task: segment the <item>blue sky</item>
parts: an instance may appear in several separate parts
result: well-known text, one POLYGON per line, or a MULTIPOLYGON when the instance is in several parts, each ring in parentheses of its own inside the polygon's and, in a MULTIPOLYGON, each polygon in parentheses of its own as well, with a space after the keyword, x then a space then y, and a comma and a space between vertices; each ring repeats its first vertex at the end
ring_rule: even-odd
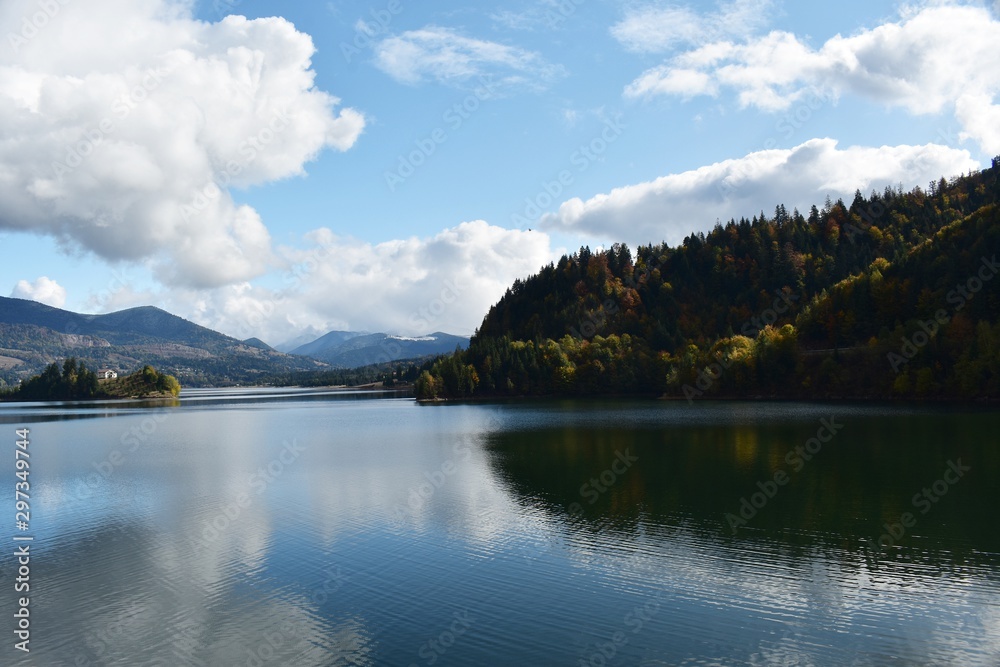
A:
POLYGON ((667 242, 782 203, 804 209, 825 199, 900 184, 908 188, 986 165, 1000 150, 1000 27, 995 8, 982 2, 892 2, 793 3, 776 0, 677 3, 612 0, 539 0, 482 4, 391 2, 272 3, 230 0, 191 3, 168 0, 13 0, 0 8, 0 90, 3 140, 0 144, 0 232, 6 260, 0 268, 0 291, 85 313, 152 304, 237 337, 259 336, 274 345, 301 333, 343 328, 421 334, 436 330, 470 334, 510 283, 582 244, 667 242))

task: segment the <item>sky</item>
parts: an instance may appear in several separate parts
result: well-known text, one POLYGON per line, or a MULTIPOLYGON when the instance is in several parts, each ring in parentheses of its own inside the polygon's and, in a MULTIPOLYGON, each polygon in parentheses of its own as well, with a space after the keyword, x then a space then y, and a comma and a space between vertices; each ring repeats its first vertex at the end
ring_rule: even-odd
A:
POLYGON ((809 206, 889 187, 910 188, 988 166, 1000 143, 1000 2, 887 2, 795 3, 782 0, 737 0, 686 3, 633 0, 529 0, 475 4, 397 0, 284 3, 244 0, 3 0, 0 11, 0 293, 90 314, 150 304, 241 339, 256 336, 273 345, 331 330, 471 334, 512 282, 585 245, 672 243, 733 218, 809 206))

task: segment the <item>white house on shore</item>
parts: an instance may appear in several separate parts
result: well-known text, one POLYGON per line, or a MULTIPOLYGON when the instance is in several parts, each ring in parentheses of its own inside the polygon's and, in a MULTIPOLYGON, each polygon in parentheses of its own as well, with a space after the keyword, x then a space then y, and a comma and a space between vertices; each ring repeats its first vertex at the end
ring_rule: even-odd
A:
POLYGON ((118 375, 117 371, 110 369, 100 369, 96 372, 98 379, 108 380, 106 379, 117 379, 118 375))

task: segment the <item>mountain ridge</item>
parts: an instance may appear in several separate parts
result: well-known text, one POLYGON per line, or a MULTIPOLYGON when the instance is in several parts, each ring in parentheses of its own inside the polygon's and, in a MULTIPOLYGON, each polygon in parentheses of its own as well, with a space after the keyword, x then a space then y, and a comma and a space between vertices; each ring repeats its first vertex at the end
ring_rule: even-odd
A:
POLYGON ((140 306, 105 314, 82 314, 24 299, 0 297, 0 380, 10 384, 39 373, 50 363, 74 356, 92 368, 109 367, 123 372, 151 364, 175 376, 186 386, 244 384, 334 368, 349 369, 387 362, 431 357, 467 347, 469 338, 438 332, 421 337, 408 337, 379 333, 332 331, 287 353, 277 350, 258 338, 239 340, 190 321, 154 306, 140 306))
POLYGON ((0 297, 0 355, 9 360, 0 371, 0 378, 10 384, 41 371, 47 364, 70 357, 76 357, 91 367, 109 367, 119 370, 135 370, 150 363, 177 377, 186 386, 248 383, 263 375, 291 371, 319 370, 327 366, 315 360, 277 352, 258 339, 242 341, 197 324, 153 306, 141 306, 105 314, 82 314, 23 299, 0 297))
POLYGON ((332 331, 313 342, 296 348, 293 352, 307 356, 339 368, 354 368, 384 362, 427 357, 454 352, 456 348, 466 349, 470 337, 458 336, 441 332, 435 332, 419 337, 410 337, 384 333, 369 333, 332 331))

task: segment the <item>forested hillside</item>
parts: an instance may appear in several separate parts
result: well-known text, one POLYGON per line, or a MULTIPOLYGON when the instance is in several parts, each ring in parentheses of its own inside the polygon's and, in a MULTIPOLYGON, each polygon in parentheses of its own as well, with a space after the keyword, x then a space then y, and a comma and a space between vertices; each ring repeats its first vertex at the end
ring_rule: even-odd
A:
POLYGON ((1000 195, 1000 158, 989 169, 906 192, 894 188, 814 207, 806 215, 777 206, 773 213, 717 225, 711 233, 691 235, 679 246, 643 246, 633 254, 622 244, 600 252, 584 248, 514 285, 489 312, 466 352, 442 360, 419 380, 418 392, 422 397, 547 394, 647 393, 690 398, 718 396, 860 397, 979 397, 1000 392, 1000 362, 997 355, 1000 280, 994 280, 1000 247, 997 206, 1000 195))

